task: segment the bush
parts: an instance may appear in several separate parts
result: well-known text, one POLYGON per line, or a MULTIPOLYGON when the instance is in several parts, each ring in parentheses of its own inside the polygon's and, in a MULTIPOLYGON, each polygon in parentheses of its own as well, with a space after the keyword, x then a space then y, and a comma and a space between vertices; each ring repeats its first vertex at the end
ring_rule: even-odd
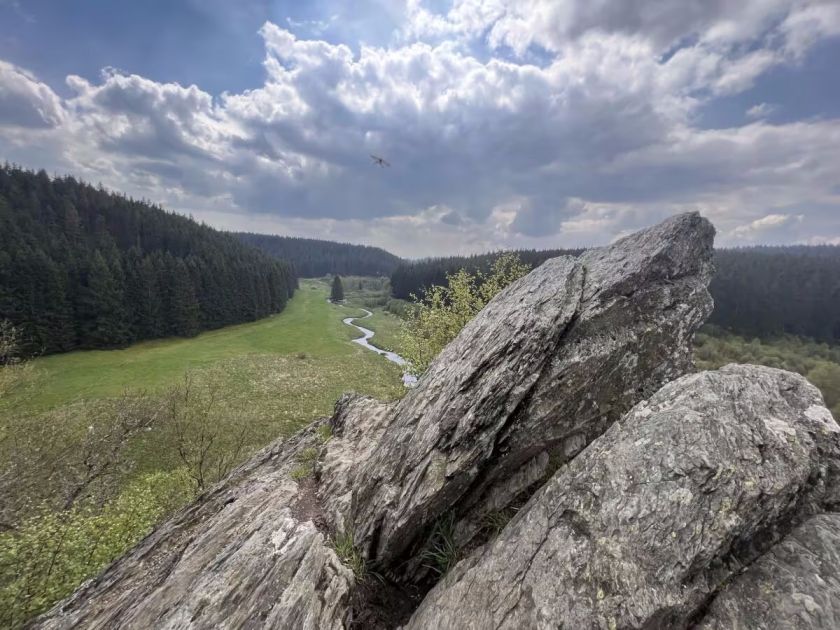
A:
POLYGON ((71 593, 78 584, 91 577, 149 533, 162 518, 190 500, 192 496, 192 482, 183 469, 167 473, 158 472, 140 477, 114 499, 101 507, 89 502, 81 503, 66 511, 43 510, 23 521, 17 529, 0 534, 0 627, 9 628, 20 627, 31 617, 45 610, 55 602, 71 593))
POLYGON ((504 254, 495 261, 489 274, 478 272, 470 273, 463 269, 447 277, 447 286, 433 286, 427 289, 422 299, 412 296, 416 306, 407 311, 400 337, 402 355, 408 362, 410 372, 418 376, 426 370, 431 362, 440 352, 460 331, 499 291, 531 270, 513 254, 504 254))

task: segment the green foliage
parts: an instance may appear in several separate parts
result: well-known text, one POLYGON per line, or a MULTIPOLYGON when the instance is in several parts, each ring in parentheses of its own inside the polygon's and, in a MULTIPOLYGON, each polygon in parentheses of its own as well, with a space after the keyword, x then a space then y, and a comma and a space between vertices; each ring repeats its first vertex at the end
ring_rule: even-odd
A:
POLYGON ((340 560, 351 569, 355 577, 360 582, 364 582, 369 576, 366 561, 354 543, 354 538, 352 532, 346 532, 335 535, 332 540, 333 547, 340 560))
POLYGON ((447 276, 447 286, 436 285, 427 289, 422 299, 414 298, 418 305, 408 313, 402 330, 400 347, 403 357, 408 361, 411 373, 418 375, 425 371, 433 359, 490 300, 497 293, 512 282, 528 273, 530 268, 522 263, 515 254, 503 254, 493 262, 490 272, 486 274, 480 271, 471 273, 463 269, 447 276))
POLYGON ((426 547, 421 554, 421 558, 424 562, 424 566, 430 569, 439 576, 445 575, 459 561, 460 551, 455 540, 455 519, 451 513, 443 516, 436 522, 426 547))
POLYGON ((22 626, 25 621, 70 593, 81 582, 97 574, 104 566, 123 553, 148 533, 160 519, 188 501, 192 495, 191 483, 184 470, 144 475, 129 485, 114 499, 101 508, 91 503, 78 504, 66 512, 44 509, 22 522, 17 529, 0 533, 0 627, 11 628, 22 626))
POLYGON ((835 418, 840 418, 840 346, 834 346, 791 336, 787 336, 768 341, 756 339, 748 340, 742 337, 726 333, 713 327, 708 327, 698 334, 695 343, 695 363, 699 369, 716 369, 729 363, 746 363, 757 364, 796 372, 804 376, 821 390, 827 405, 831 410, 835 418))

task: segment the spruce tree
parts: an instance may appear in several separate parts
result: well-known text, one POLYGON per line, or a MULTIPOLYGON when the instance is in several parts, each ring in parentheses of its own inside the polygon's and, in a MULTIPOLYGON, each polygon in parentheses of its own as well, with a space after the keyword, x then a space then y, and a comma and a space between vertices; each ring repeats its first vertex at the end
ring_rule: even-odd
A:
POLYGON ((334 276, 334 277, 331 289, 331 298, 330 298, 332 302, 340 302, 344 300, 344 293, 342 283, 340 277, 338 275, 334 276))

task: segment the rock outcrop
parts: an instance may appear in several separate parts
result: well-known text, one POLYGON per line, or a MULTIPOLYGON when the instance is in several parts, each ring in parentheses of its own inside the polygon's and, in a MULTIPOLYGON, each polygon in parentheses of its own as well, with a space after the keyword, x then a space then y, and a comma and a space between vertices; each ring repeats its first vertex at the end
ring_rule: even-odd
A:
POLYGON ((298 628, 315 630, 343 628, 354 582, 353 572, 338 558, 325 533, 308 468, 320 441, 314 426, 289 440, 269 447, 235 472, 224 482, 155 531, 132 550, 35 623, 33 627, 57 629, 95 628, 100 629, 249 628, 298 628))
POLYGON ((731 582, 714 600, 699 625, 698 630, 774 630, 780 628, 787 630, 832 630, 840 628, 840 513, 831 513, 813 517, 800 526, 731 582))
POLYGON ((837 504, 840 431, 816 388, 796 374, 754 366, 729 366, 718 371, 690 375, 673 382, 636 407, 551 479, 492 543, 462 562, 427 596, 407 627, 444 629, 523 628, 683 628, 738 571, 770 546, 789 523, 837 504))
POLYGON ((345 478, 322 486, 321 497, 336 529, 349 529, 364 554, 383 569, 409 571, 417 567, 405 559, 416 554, 435 519, 454 509, 460 545, 467 544, 488 514, 502 510, 556 467, 574 455, 637 402, 688 370, 691 360, 690 343, 696 329, 710 313, 713 304, 706 288, 711 276, 713 227, 696 214, 685 214, 625 238, 608 247, 591 250, 577 259, 562 257, 547 262, 497 295, 437 358, 415 388, 396 405, 373 412, 367 399, 357 408, 348 400, 338 415, 336 438, 327 445, 326 466, 348 461, 348 454, 357 451, 358 435, 376 444, 354 462, 345 478), (371 415, 378 418, 379 431, 368 430, 371 415))
POLYGON ((754 367, 733 367, 689 377, 692 335, 713 308, 707 288, 711 275, 713 227, 695 213, 679 216, 578 258, 553 258, 497 295, 442 353, 416 387, 394 404, 348 394, 337 403, 335 415, 262 452, 35 623, 42 628, 311 628, 392 627, 407 622, 411 628, 659 628, 732 619, 751 574, 739 570, 783 547, 773 545, 802 521, 837 506, 838 429, 815 389, 794 374, 754 367), (420 602, 433 580, 423 556, 442 521, 452 524, 451 541, 465 558, 420 602), (518 516, 501 528, 499 515, 515 508, 518 516), (360 563, 379 576, 361 584, 360 563))

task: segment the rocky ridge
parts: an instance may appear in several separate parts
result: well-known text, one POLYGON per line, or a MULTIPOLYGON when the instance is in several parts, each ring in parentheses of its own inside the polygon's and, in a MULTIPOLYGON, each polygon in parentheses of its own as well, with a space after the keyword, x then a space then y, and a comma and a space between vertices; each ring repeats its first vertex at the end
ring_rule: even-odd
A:
MULTIPOLYGON (((767 582, 761 566, 792 562, 783 545, 803 545, 814 558, 824 557, 836 527, 835 510, 840 431, 815 389, 797 375, 751 366, 732 366, 716 372, 689 375, 691 338, 713 308, 709 294, 713 228, 697 214, 686 214, 576 258, 553 258, 497 295, 432 364, 415 389, 395 404, 349 395, 338 401, 334 416, 264 450, 33 624, 45 628, 282 628, 407 627, 416 628, 679 628, 701 623, 716 628, 753 614, 743 599, 767 582), (428 559, 443 524, 462 560, 439 581, 428 559)), ((785 608, 783 596, 776 605, 795 617, 796 602, 809 601, 811 619, 823 624, 837 617, 830 603, 838 581, 827 558, 819 581, 808 576, 775 583, 780 594, 794 584, 809 591, 785 608)), ((768 604, 766 618, 779 613, 768 604)))

